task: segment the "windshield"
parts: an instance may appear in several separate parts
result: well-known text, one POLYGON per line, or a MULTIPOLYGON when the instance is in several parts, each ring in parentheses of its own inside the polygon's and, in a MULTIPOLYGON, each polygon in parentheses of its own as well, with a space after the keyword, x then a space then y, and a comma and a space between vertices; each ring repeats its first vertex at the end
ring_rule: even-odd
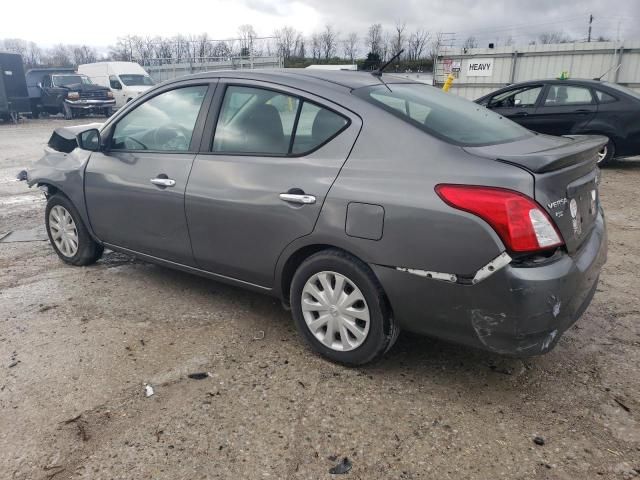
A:
POLYGON ((153 81, 149 76, 140 74, 121 74, 119 77, 123 84, 127 86, 150 86, 155 85, 153 81))
POLYGON ((89 78, 83 75, 54 75, 52 78, 54 86, 66 86, 78 84, 92 84, 89 78))
POLYGON ((353 93, 415 126, 437 137, 452 143, 465 146, 475 146, 505 143, 533 135, 530 131, 482 106, 427 85, 413 84, 389 84, 390 91, 384 84, 356 89, 353 93))
POLYGON ((615 83, 603 82, 605 85, 621 92, 633 97, 637 99, 640 99, 640 93, 631 89, 628 88, 615 83))

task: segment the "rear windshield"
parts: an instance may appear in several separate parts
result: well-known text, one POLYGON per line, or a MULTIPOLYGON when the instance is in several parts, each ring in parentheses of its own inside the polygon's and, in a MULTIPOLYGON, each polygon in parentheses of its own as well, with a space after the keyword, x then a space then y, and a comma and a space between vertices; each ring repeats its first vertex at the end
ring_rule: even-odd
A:
POLYGON ((637 99, 640 99, 640 93, 629 88, 620 85, 615 83, 603 82, 605 85, 609 87, 624 93, 637 99))
POLYGON ((448 142, 464 146, 477 146, 511 142, 534 134, 519 125, 479 105, 428 85, 410 84, 389 84, 389 89, 383 84, 354 90, 354 94, 393 114, 411 124, 427 132, 448 142))

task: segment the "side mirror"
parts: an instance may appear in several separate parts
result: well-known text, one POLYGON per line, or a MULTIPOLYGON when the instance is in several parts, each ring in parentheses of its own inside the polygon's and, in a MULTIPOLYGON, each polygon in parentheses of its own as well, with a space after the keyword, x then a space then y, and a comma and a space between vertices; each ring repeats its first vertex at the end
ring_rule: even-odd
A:
POLYGON ((522 102, 521 103, 521 99, 515 99, 514 103, 516 107, 517 106, 520 106, 522 102))
POLYGON ((42 89, 43 87, 42 82, 38 82, 37 85, 38 88, 42 89))
POLYGON ((98 129, 89 129, 78 134, 76 138, 78 145, 81 149, 90 151, 95 152, 101 150, 101 138, 100 133, 98 129))

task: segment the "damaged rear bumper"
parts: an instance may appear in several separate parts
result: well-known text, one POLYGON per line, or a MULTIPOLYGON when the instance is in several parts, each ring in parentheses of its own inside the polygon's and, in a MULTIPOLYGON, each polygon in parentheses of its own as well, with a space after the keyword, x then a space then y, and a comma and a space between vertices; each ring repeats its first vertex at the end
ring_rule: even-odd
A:
POLYGON ((561 336, 585 311, 594 295, 600 272, 606 260, 607 250, 607 237, 604 219, 600 213, 590 236, 574 255, 563 254, 541 264, 524 266, 511 263, 479 282, 467 285, 433 278, 426 278, 404 271, 376 265, 372 266, 388 297, 396 319, 402 329, 488 350, 505 355, 530 356, 545 353, 553 348, 561 336))

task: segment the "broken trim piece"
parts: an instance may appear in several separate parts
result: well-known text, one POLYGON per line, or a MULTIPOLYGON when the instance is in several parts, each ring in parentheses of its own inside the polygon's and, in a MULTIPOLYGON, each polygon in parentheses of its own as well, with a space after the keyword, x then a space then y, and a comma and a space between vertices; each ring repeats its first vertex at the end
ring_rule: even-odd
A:
POLYGON ((487 278, 492 275, 497 271, 508 265, 512 260, 511 256, 506 252, 504 252, 479 270, 476 273, 472 280, 472 284, 476 284, 487 278))
POLYGON ((505 251, 486 265, 476 272, 472 280, 467 276, 463 276, 454 274, 414 269, 403 267, 395 267, 396 270, 408 273, 422 277, 452 283, 468 284, 470 283, 474 285, 484 280, 506 266, 512 261, 512 257, 505 251))
POLYGON ((453 283, 457 283, 457 276, 454 274, 445 273, 429 271, 400 267, 396 267, 396 270, 427 278, 453 283))

